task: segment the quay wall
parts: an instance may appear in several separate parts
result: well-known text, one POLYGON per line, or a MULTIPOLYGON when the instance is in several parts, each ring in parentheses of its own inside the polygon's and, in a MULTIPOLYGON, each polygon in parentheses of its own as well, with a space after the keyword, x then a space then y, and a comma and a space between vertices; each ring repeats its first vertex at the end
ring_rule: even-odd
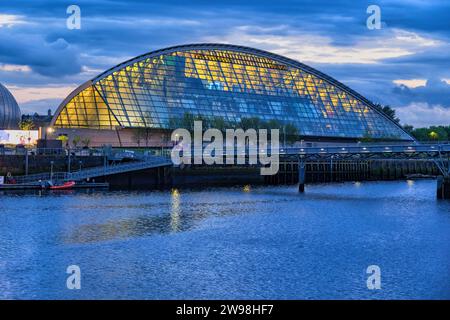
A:
MULTIPOLYGON (((53 172, 67 172, 69 163, 69 158, 65 155, 28 155, 28 174, 45 173, 51 171, 51 163, 53 160, 53 172)), ((27 160, 25 155, 0 155, 0 176, 5 176, 10 172, 13 176, 22 175, 26 173, 27 160)), ((102 156, 71 156, 70 163, 71 161, 71 170, 75 171, 79 169, 81 160, 81 167, 84 168, 99 166, 103 165, 104 159, 102 156)))
MULTIPOLYGON (((197 187, 227 185, 266 184, 298 184, 298 161, 281 161, 279 171, 275 176, 261 176, 259 166, 221 166, 189 165, 181 167, 168 167, 156 169, 151 169, 96 178, 96 182, 109 182, 112 187, 125 188, 142 188, 149 189, 159 187, 197 187)), ((405 179, 408 174, 420 174, 434 176, 441 175, 433 161, 421 160, 342 160, 331 163, 328 161, 320 161, 306 162, 305 183, 312 183, 354 181, 386 180, 405 179)), ((52 160, 54 172, 67 172, 69 161, 67 155, 29 155, 28 160, 28 174, 50 172, 52 160)), ((0 176, 6 176, 9 172, 14 176, 26 174, 26 157, 22 155, 0 155, 0 176)), ((77 171, 81 160, 82 168, 102 166, 104 161, 103 156, 71 156, 71 171, 77 171)))

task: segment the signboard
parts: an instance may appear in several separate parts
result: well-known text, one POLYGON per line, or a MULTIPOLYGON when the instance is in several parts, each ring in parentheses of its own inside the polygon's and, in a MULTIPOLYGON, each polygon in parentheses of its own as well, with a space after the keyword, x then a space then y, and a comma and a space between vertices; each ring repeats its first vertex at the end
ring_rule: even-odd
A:
POLYGON ((25 145, 30 144, 35 144, 37 139, 38 139, 38 131, 36 130, 0 130, 0 144, 10 144, 14 145, 21 144, 25 145))

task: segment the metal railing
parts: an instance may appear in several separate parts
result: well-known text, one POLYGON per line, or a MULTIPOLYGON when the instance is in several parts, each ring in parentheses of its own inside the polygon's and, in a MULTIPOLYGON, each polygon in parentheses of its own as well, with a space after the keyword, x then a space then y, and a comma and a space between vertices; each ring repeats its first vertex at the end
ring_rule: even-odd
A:
POLYGON ((56 172, 52 173, 48 172, 49 173, 31 174, 33 175, 17 176, 11 177, 12 180, 17 184, 34 184, 34 183, 38 184, 45 181, 62 181, 66 180, 67 174, 68 173, 62 172, 56 172))
POLYGON ((69 154, 75 156, 105 156, 105 149, 101 148, 87 148, 89 149, 83 148, 70 149, 60 148, 10 148, 6 147, 4 148, 0 148, 0 155, 27 155, 25 154, 32 155, 59 155, 68 156, 69 154))
POLYGON ((79 181, 97 177, 134 171, 172 165, 172 162, 167 157, 151 157, 147 156, 141 160, 125 163, 89 168, 73 172, 52 172, 13 177, 16 184, 38 184, 44 181, 51 181, 55 182, 62 181, 70 181, 68 180, 79 181))
POLYGON ((172 162, 166 158, 146 158, 145 160, 127 163, 92 168, 70 173, 69 172, 64 180, 77 180, 75 181, 91 178, 127 172, 153 168, 155 167, 166 166, 172 165, 172 162))
POLYGON ((419 153, 442 152, 450 152, 450 144, 437 144, 431 145, 382 145, 360 146, 355 146, 345 147, 341 146, 325 147, 316 147, 294 148, 289 148, 285 149, 285 153, 294 154, 304 155, 309 154, 317 154, 336 153, 334 154, 353 153, 357 154, 364 153, 419 153))

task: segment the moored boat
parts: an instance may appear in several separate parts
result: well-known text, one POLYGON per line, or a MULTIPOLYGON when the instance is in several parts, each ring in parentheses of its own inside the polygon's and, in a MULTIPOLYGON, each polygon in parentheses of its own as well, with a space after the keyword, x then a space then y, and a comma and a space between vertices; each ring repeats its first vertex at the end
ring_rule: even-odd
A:
POLYGON ((53 185, 49 187, 49 189, 54 190, 63 190, 72 189, 72 188, 76 183, 73 181, 68 181, 61 185, 53 185))

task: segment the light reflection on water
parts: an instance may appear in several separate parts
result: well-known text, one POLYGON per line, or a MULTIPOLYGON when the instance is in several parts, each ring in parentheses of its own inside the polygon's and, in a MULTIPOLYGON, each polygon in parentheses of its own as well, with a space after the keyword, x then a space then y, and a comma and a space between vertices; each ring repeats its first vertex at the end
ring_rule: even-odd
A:
POLYGON ((0 298, 176 298, 185 299, 208 298, 272 298, 289 299, 312 298, 450 298, 450 202, 435 200, 435 181, 352 183, 308 186, 305 194, 298 194, 296 186, 264 187, 250 186, 204 190, 188 190, 178 189, 150 192, 126 192, 86 191, 48 193, 5 193, 0 195, 0 298), (72 263, 80 265, 83 276, 82 291, 65 290, 65 268, 72 263), (376 292, 367 290, 365 268, 372 264, 380 265, 383 277, 383 290, 376 292))

